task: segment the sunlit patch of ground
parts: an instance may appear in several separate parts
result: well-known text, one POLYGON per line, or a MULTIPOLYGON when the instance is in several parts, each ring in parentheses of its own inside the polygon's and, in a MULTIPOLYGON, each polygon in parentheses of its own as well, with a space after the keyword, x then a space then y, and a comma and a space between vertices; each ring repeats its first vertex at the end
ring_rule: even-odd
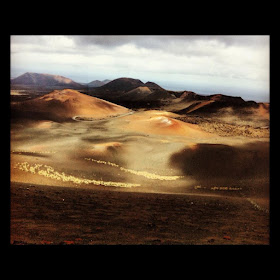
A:
POLYGON ((122 143, 118 142, 109 142, 105 143, 95 144, 93 145, 91 150, 94 152, 100 153, 104 153, 105 152, 109 150, 107 149, 113 148, 117 148, 122 147, 122 143))
POLYGON ((183 176, 165 176, 152 173, 144 171, 141 171, 133 170, 125 168, 113 163, 99 160, 97 160, 90 158, 84 158, 87 160, 92 161, 99 164, 103 164, 118 168, 122 171, 130 173, 136 175, 143 176, 146 178, 156 180, 162 180, 171 181, 183 178, 183 176))
POLYGON ((31 173, 32 174, 36 174, 56 180, 66 182, 72 182, 79 185, 86 184, 86 185, 90 184, 107 186, 128 188, 140 186, 140 184, 134 184, 118 182, 114 182, 98 180, 89 179, 81 178, 66 174, 62 172, 55 171, 53 167, 45 165, 39 164, 30 165, 29 163, 25 162, 21 163, 16 163, 15 167, 22 171, 31 173))
MULTIPOLYGON (((210 189, 215 191, 216 190, 226 190, 235 191, 239 191, 243 189, 240 187, 234 187, 218 186, 213 186, 215 187, 211 187, 210 189)), ((208 189, 205 187, 203 187, 199 185, 198 185, 193 188, 195 189, 208 189)))
POLYGON ((132 115, 127 116, 119 120, 120 124, 125 130, 132 131, 140 131, 144 133, 154 134, 159 135, 180 135, 192 138, 201 137, 207 138, 216 136, 200 129, 199 126, 187 123, 174 119, 174 118, 179 116, 173 113, 162 111, 147 111, 143 112, 138 112, 132 115))
POLYGON ((15 96, 19 96, 26 95, 28 94, 24 93, 24 90, 11 90, 10 93, 10 95, 15 96))
POLYGON ((53 122, 51 121, 40 121, 39 123, 38 121, 37 128, 45 129, 48 129, 52 127, 53 122))

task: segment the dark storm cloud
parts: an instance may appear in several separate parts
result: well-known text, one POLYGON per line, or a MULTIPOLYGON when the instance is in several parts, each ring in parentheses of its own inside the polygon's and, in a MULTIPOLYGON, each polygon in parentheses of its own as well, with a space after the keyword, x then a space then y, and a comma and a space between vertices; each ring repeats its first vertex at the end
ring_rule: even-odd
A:
POLYGON ((190 35, 192 36, 180 35, 173 36, 169 35, 161 35, 157 36, 147 35, 117 35, 111 36, 107 35, 101 36, 92 36, 68 36, 73 39, 77 46, 89 46, 94 45, 106 47, 117 47, 126 44, 131 43, 137 46, 147 48, 164 48, 168 44, 184 43, 189 44, 200 41, 204 42, 215 41, 222 44, 226 46, 253 46, 257 47, 259 46, 268 45, 269 41, 269 36, 215 36, 204 36, 190 35))
POLYGON ((105 35, 92 35, 82 36, 78 35, 70 36, 40 36, 33 35, 29 36, 11 36, 11 44, 19 47, 11 51, 14 53, 21 51, 30 51, 40 53, 63 53, 68 54, 75 53, 78 51, 83 53, 83 55, 91 55, 92 48, 93 46, 96 53, 97 49, 111 50, 129 44, 133 45, 137 48, 143 48, 149 50, 159 50, 171 54, 191 56, 202 57, 209 57, 213 56, 217 57, 220 51, 232 46, 235 47, 246 47, 253 50, 261 47, 265 47, 269 46, 269 36, 200 36, 194 35, 190 36, 182 35, 105 35))

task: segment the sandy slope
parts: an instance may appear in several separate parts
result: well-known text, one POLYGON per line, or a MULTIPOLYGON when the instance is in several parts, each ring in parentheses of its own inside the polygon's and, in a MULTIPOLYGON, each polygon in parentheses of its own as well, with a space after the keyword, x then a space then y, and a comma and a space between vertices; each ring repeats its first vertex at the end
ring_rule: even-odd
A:
POLYGON ((146 133, 156 134, 163 135, 182 135, 192 137, 211 137, 211 134, 201 130, 197 125, 186 123, 179 120, 173 119, 179 115, 164 111, 159 111, 154 110, 150 111, 138 112, 132 115, 127 116, 119 120, 123 122, 123 127, 128 130, 139 131, 146 133))
POLYGON ((146 95, 152 93, 152 91, 147 87, 139 87, 137 88, 132 90, 126 93, 128 95, 135 94, 146 95))
POLYGON ((75 90, 67 89, 62 90, 56 90, 50 93, 43 96, 16 104, 15 108, 19 111, 29 113, 31 116, 36 113, 36 116, 48 117, 50 119, 70 119, 74 116, 82 116, 94 118, 101 118, 108 117, 114 115, 123 114, 129 112, 129 109, 98 98, 92 97, 81 93, 75 90))

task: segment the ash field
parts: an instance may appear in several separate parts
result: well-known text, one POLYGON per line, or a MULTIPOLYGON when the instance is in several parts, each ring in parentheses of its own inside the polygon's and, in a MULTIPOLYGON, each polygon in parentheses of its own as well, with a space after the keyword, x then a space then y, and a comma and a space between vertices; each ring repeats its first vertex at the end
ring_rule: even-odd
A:
POLYGON ((77 85, 58 88, 39 88, 12 83, 11 96, 10 166, 11 222, 10 244, 19 245, 33 244, 44 245, 234 245, 268 245, 270 238, 270 214, 269 167, 270 123, 269 103, 259 103, 221 94, 203 96, 190 91, 170 92, 151 82, 145 84, 138 80, 127 78, 120 78, 94 88, 77 85))

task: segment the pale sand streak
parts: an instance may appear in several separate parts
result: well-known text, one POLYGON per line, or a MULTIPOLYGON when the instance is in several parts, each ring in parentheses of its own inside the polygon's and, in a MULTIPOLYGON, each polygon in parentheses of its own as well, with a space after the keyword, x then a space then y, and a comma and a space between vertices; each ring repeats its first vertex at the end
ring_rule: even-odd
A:
POLYGON ((183 178, 183 176, 164 176, 151 173, 144 171, 138 171, 125 168, 118 165, 114 163, 98 160, 97 160, 90 158, 85 158, 85 160, 87 160, 95 162, 99 164, 103 164, 108 165, 119 168, 121 170, 125 172, 131 173, 136 175, 143 176, 149 179, 160 180, 176 180, 180 178, 183 178))
POLYGON ((53 154, 57 152, 55 151, 36 151, 20 150, 12 150, 11 153, 26 153, 41 154, 53 154))
POLYGON ((119 182, 104 181, 100 181, 88 179, 79 178, 74 176, 65 174, 64 172, 60 173, 56 171, 50 166, 39 164, 37 164, 31 165, 26 162, 22 162, 24 163, 17 163, 14 167, 26 172, 30 172, 28 173, 36 174, 61 181, 66 182, 72 182, 78 184, 90 184, 107 186, 120 187, 128 188, 140 186, 140 184, 125 183, 119 182))

